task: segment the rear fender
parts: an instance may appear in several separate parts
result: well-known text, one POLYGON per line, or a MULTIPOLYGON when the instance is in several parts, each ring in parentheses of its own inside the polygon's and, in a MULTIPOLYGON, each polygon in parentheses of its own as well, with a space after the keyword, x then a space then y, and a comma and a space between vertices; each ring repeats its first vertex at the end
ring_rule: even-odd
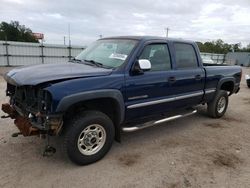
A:
MULTIPOLYGON (((222 85, 227 82, 233 82, 233 84, 235 87, 235 78, 233 77, 228 77, 226 78, 222 78, 218 83, 217 87, 217 91, 221 90, 222 85)), ((232 92, 231 90, 229 95, 231 95, 234 91, 234 87, 233 89, 232 92)))

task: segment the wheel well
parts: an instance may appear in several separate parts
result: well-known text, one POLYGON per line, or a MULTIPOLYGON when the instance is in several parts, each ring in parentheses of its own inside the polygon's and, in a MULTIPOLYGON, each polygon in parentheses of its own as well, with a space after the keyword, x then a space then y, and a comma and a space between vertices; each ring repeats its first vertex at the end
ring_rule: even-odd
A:
POLYGON ((228 92, 233 92, 234 88, 234 82, 232 81, 226 81, 228 82, 224 82, 221 86, 220 89, 223 90, 230 91, 228 92))
POLYGON ((80 113, 85 110, 94 110, 99 111, 107 115, 112 121, 115 127, 116 136, 116 140, 119 141, 120 141, 120 129, 119 125, 121 120, 121 111, 118 103, 115 99, 109 98, 102 98, 100 99, 93 99, 80 102, 77 103, 70 106, 68 109, 64 114, 64 118, 65 122, 70 119, 74 116, 80 113))

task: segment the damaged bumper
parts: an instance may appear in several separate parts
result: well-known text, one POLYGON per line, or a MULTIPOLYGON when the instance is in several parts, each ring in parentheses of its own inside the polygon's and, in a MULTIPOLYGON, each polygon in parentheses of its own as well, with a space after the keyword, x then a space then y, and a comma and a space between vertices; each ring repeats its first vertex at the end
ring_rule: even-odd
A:
POLYGON ((22 135, 25 136, 31 136, 35 135, 44 134, 57 135, 60 131, 63 123, 62 116, 60 115, 43 115, 39 113, 33 116, 29 117, 22 116, 14 107, 7 103, 6 104, 2 104, 2 111, 9 115, 8 116, 4 116, 4 118, 10 117, 8 118, 14 119, 14 123, 17 127, 22 135), (34 121, 34 119, 38 119, 38 117, 40 121, 34 121))

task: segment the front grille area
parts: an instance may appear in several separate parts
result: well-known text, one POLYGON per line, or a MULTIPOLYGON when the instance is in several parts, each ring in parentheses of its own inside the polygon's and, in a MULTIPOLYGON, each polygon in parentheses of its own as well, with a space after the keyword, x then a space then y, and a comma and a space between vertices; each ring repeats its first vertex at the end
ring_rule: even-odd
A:
POLYGON ((11 105, 13 105, 19 108, 26 117, 30 114, 28 113, 47 112, 49 109, 49 105, 46 105, 50 103, 50 97, 49 93, 38 87, 30 86, 14 86, 8 83, 7 86, 6 96, 10 96, 10 101, 11 105))
POLYGON ((14 99, 15 105, 17 106, 26 113, 29 113, 26 111, 30 111, 39 110, 38 107, 38 97, 36 89, 29 87, 17 87, 15 92, 14 99))

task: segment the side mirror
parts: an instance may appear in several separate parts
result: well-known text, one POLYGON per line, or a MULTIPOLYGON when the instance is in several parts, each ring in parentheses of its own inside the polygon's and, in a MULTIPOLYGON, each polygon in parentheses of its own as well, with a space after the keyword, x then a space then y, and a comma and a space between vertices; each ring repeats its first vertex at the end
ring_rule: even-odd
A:
POLYGON ((145 59, 140 59, 139 61, 138 59, 139 66, 141 70, 146 71, 150 70, 151 68, 151 64, 149 60, 145 59))

